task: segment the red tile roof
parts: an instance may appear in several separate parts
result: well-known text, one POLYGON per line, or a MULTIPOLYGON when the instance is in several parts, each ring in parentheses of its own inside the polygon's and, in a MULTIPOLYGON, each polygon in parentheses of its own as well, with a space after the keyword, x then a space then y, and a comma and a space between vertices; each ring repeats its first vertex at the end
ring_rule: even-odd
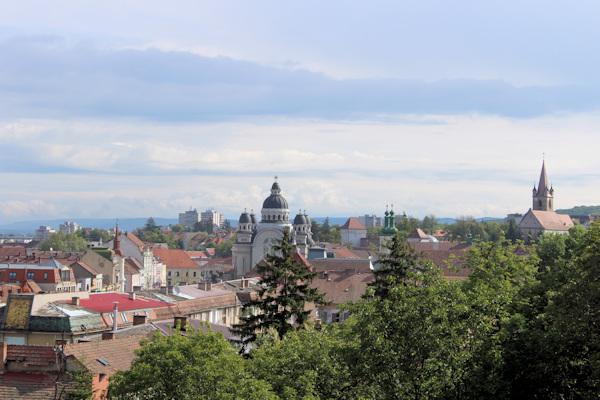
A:
POLYGON ((12 372, 9 371, 0 376, 0 399, 21 400, 42 399, 55 400, 65 386, 70 384, 70 382, 65 374, 59 375, 55 374, 12 372))
POLYGON ((198 269, 200 268, 190 257, 185 251, 178 249, 158 249, 154 248, 153 251, 154 256, 159 257, 162 262, 164 262, 167 268, 189 268, 198 269))
POLYGON ((409 238, 427 239, 429 238, 427 234, 424 233, 420 228, 416 228, 408 237, 409 238))
POLYGON ((140 248, 147 247, 145 243, 138 238, 137 236, 132 233, 127 233, 125 236, 129 239, 140 248))
POLYGON ((7 345, 7 362, 18 362, 25 366, 41 366, 46 367, 57 363, 58 358, 53 346, 29 345, 7 345))
POLYGON ((136 356, 134 350, 141 348, 140 341, 147 336, 142 335, 119 339, 105 340, 94 342, 71 344, 65 346, 64 350, 65 355, 73 357, 85 362, 86 368, 91 372, 95 374, 106 374, 110 376, 120 370, 129 370, 131 363, 136 356), (98 359, 106 361, 108 365, 101 363, 98 359))
POLYGON ((366 230, 366 229, 362 223, 360 222, 358 218, 354 217, 350 217, 343 226, 340 227, 340 229, 345 229, 362 230, 366 230))

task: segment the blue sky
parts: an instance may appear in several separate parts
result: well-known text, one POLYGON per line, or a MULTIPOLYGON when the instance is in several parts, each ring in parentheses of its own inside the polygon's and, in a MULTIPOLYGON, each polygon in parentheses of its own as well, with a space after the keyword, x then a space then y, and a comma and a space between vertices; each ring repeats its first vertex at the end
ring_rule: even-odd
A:
POLYGON ((276 174, 293 211, 304 209, 312 216, 348 216, 383 212, 387 203, 413 216, 500 216, 529 209, 531 188, 537 181, 544 153, 558 208, 600 204, 600 183, 597 133, 600 120, 600 52, 598 48, 600 3, 524 2, 354 2, 180 1, 169 5, 157 1, 101 2, 2 1, 0 20, 0 175, 3 196, 0 200, 0 222, 36 219, 91 217, 174 217, 191 206, 200 209, 214 207, 234 219, 246 208, 258 211, 276 174))

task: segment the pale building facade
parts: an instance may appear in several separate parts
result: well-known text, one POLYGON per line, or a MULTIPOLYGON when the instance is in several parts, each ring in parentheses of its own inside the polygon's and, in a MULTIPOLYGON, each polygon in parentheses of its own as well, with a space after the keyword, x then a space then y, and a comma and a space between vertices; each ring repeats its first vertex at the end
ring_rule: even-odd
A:
POLYGON ((224 222, 225 217, 224 214, 222 214, 218 212, 213 209, 211 209, 201 213, 201 217, 200 221, 204 223, 211 221, 212 221, 214 227, 222 227, 224 222))
POLYGON ((305 213, 299 212, 294 219, 293 224, 289 221, 290 213, 287 200, 282 196, 279 184, 275 181, 272 186, 270 196, 265 199, 261 211, 261 221, 259 222, 257 217, 253 212, 249 213, 245 212, 241 214, 238 224, 237 239, 232 249, 232 259, 237 276, 243 276, 264 259, 266 255, 272 253, 272 246, 283 238, 285 229, 291 233, 290 241, 295 244, 299 253, 307 258, 309 247, 314 246, 311 229, 311 220, 305 213))

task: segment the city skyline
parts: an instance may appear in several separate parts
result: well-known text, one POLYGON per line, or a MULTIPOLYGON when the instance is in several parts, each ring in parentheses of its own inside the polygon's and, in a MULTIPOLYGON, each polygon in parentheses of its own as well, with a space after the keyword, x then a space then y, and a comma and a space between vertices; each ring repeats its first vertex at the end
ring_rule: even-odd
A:
POLYGON ((72 218, 173 217, 192 206, 200 210, 211 207, 233 219, 246 209, 258 212, 276 174, 292 213, 304 208, 310 216, 382 215, 387 204, 418 218, 431 214, 441 217, 474 216, 479 218, 526 212, 531 205, 531 189, 538 181, 544 152, 549 179, 555 188, 556 209, 600 204, 600 161, 597 155, 600 98, 598 94, 600 57, 595 40, 600 31, 595 21, 600 5, 593 3, 565 6, 559 1, 538 6, 511 1, 498 4, 428 1, 417 4, 344 2, 305 2, 299 4, 229 1, 216 3, 183 1, 174 6, 143 2, 52 2, 23 1, 3 5, 0 26, 0 165, 0 225, 25 220, 72 218))

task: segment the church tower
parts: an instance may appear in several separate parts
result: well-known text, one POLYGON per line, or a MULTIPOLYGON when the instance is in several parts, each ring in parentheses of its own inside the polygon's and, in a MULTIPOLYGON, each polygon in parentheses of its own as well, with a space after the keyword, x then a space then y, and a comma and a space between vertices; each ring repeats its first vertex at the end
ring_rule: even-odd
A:
POLYGON ((548 182, 547 175, 545 167, 545 160, 543 163, 538 187, 536 190, 535 184, 533 190, 533 210, 548 211, 553 211, 553 195, 554 191, 552 187, 549 187, 548 182))

